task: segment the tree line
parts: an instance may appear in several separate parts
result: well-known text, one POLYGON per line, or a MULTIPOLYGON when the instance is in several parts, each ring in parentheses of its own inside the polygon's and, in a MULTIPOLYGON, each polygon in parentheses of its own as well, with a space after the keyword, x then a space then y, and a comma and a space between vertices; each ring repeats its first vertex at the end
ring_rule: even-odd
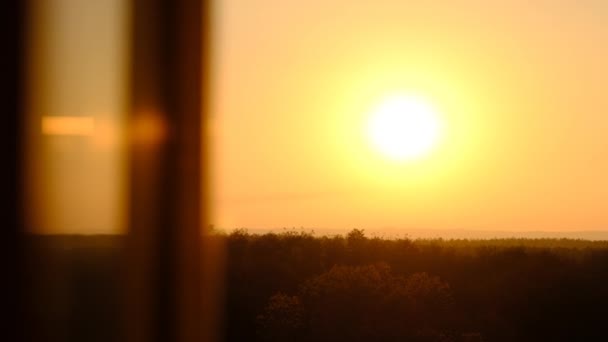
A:
MULTIPOLYGON (((345 235, 317 236, 309 232, 291 231, 259 235, 237 230, 227 234, 215 233, 208 237, 211 242, 223 246, 223 307, 220 327, 225 341, 543 341, 593 341, 607 339, 604 324, 608 298, 608 242, 556 239, 440 240, 387 239, 367 236, 363 230, 353 230, 345 235)), ((28 314, 44 323, 38 330, 43 340, 53 340, 65 326, 70 326, 68 340, 110 341, 119 339, 123 272, 123 236, 31 236, 28 241, 33 254, 29 267, 31 308, 28 314)))

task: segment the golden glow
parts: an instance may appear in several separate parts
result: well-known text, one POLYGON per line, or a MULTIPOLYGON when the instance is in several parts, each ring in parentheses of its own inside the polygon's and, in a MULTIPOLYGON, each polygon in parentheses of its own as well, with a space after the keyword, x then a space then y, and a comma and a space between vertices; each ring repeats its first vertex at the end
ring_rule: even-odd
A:
POLYGON ((154 146, 163 141, 168 133, 168 128, 162 116, 152 110, 143 111, 133 119, 131 130, 131 139, 136 144, 144 146, 154 146))
POLYGON ((441 126, 436 111, 430 103, 419 97, 399 95, 385 99, 373 112, 367 125, 368 134, 371 142, 383 155, 395 160, 412 160, 420 158, 428 154, 438 142, 441 130, 441 126))
POLYGON ((95 130, 95 121, 93 117, 83 116, 47 116, 42 118, 41 127, 43 134, 48 135, 57 135, 80 136, 92 136, 95 130))

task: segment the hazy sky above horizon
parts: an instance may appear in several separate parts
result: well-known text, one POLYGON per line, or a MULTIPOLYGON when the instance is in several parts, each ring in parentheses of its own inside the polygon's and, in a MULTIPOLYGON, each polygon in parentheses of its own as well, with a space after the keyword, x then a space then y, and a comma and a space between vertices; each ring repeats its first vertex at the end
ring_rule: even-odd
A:
POLYGON ((224 228, 246 227, 257 228, 305 227, 310 228, 454 228, 516 230, 588 230, 608 228, 608 93, 608 1, 388 1, 287 1, 277 0, 243 1, 228 0, 217 2, 214 12, 213 95, 211 134, 213 146, 214 225, 224 228), (383 97, 396 93, 420 94, 437 107, 446 131, 438 147, 423 160, 400 163, 386 159, 372 149, 362 132, 370 111, 383 97))
MULTIPOLYGON (((212 145, 212 224, 223 229, 250 228, 364 229, 451 229, 528 231, 549 230, 608 230, 608 93, 608 0, 487 1, 310 0, 306 1, 264 0, 223 0, 214 2, 211 79, 210 138, 212 145), (422 159, 398 162, 382 156, 365 135, 371 112, 386 98, 396 94, 422 97, 435 108, 443 129, 436 147, 422 159)), ((30 24, 30 114, 27 125, 27 216, 31 230, 43 232, 98 233, 125 231, 126 190, 124 118, 127 101, 129 14, 125 1, 46 0, 33 2, 30 24)))

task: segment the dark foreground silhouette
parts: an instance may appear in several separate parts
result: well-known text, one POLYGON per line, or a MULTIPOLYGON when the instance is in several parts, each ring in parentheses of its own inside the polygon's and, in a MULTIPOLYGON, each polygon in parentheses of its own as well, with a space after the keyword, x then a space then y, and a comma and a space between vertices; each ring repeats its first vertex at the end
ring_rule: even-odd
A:
MULTIPOLYGON (((317 237, 307 233, 289 232, 278 234, 253 235, 242 230, 226 235, 218 234, 211 237, 212 242, 224 247, 225 294, 222 331, 226 341, 539 341, 606 340, 605 311, 608 306, 608 241, 506 239, 500 240, 423 240, 366 238, 361 230, 353 230, 347 236, 317 237)), ((32 251, 30 261, 30 283, 31 303, 28 314, 42 323, 39 334, 50 340, 57 336, 74 341, 98 341, 119 340, 120 328, 122 269, 122 238, 118 236, 31 236, 29 243, 32 251)))

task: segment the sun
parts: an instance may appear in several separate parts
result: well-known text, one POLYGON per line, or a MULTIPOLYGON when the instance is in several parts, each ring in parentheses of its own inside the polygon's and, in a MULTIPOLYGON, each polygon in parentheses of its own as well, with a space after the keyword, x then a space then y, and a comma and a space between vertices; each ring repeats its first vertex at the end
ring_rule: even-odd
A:
POLYGON ((441 133, 441 123, 437 112, 431 103, 420 97, 404 95, 399 95, 386 98, 371 112, 367 127, 368 138, 373 146, 381 153, 388 158, 399 161, 409 161, 419 159, 429 154, 438 143, 441 133))

